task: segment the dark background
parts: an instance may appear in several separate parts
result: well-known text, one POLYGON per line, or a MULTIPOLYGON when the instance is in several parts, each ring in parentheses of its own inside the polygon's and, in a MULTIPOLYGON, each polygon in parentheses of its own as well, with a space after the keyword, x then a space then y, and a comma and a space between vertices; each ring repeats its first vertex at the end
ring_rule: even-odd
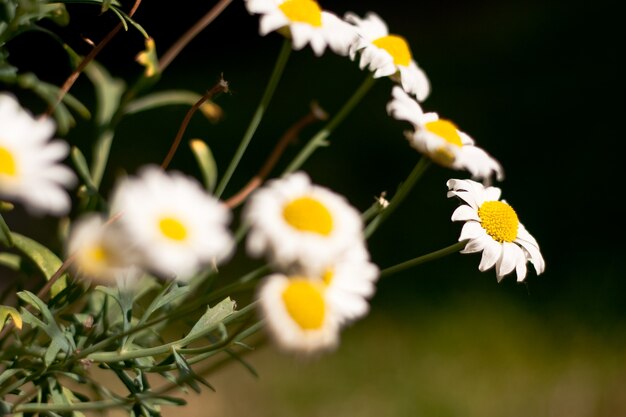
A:
MULTIPOLYGON (((539 243, 547 264, 546 274, 537 277, 531 267, 525 283, 516 283, 513 274, 497 285, 494 271, 478 272, 479 255, 454 255, 383 280, 373 301, 373 310, 403 315, 410 322, 414 309, 444 309, 449 301, 463 299, 468 310, 485 303, 512 305, 546 325, 545 329, 572 337, 581 328, 621 346, 625 315, 623 208, 621 201, 623 121, 624 107, 623 20, 609 1, 434 1, 409 2, 390 0, 385 2, 363 1, 322 2, 322 6, 340 15, 349 10, 361 15, 373 9, 388 23, 391 31, 407 37, 416 60, 430 78, 433 90, 423 107, 453 121, 503 164, 506 174, 502 193, 539 243)), ((202 92, 210 88, 223 73, 233 92, 216 100, 225 110, 225 119, 213 126, 196 115, 185 138, 200 137, 209 143, 223 173, 261 96, 283 39, 275 33, 262 37, 257 35, 258 18, 247 14, 242 1, 235 1, 213 24, 203 31, 166 71, 155 89, 186 89, 202 92)), ((385 115, 392 83, 383 78, 331 137, 332 147, 319 149, 304 167, 314 180, 343 194, 363 211, 383 189, 391 194, 419 159, 401 135, 406 126, 385 115)), ((308 47, 291 55, 279 88, 250 147, 224 196, 231 196, 257 171, 284 130, 307 112, 309 101, 316 100, 332 115, 366 77, 354 62, 329 52, 317 59, 308 47)), ((369 242, 373 259, 382 268, 448 245, 457 239, 461 226, 448 220, 457 203, 445 199, 445 180, 468 175, 433 166, 398 210, 369 242)), ((186 111, 182 106, 136 115, 121 123, 113 148, 105 189, 113 185, 115 174, 162 160, 186 111)), ((160 54, 215 3, 208 1, 189 1, 167 4, 145 0, 135 17, 155 40, 160 54)), ((133 58, 142 48, 142 38, 133 30, 119 35, 98 58, 115 75, 131 81, 142 71, 133 58)), ((26 35, 12 49, 12 58, 51 81, 62 82, 68 71, 67 63, 34 61, 31 56, 59 46, 36 35, 26 35)), ((89 49, 79 36, 99 40, 116 22, 110 15, 99 15, 92 6, 72 6, 76 17, 67 29, 55 29, 69 38, 71 46, 84 53, 89 49)), ((188 148, 183 144, 171 167, 196 175, 197 169, 188 148)), ((84 121, 67 138, 88 152, 90 124, 84 121)), ((81 79, 73 92, 86 103, 92 100, 89 82, 81 79)), ((278 174, 300 147, 290 147, 274 174, 278 174)), ((313 126, 302 133, 300 146, 317 131, 313 126)))

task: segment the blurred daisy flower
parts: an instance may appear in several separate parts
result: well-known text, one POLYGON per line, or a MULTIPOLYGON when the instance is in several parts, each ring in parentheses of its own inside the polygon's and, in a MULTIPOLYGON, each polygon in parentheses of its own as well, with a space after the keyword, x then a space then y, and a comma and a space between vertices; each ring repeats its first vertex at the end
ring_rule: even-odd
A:
POLYGON ((180 173, 166 173, 156 166, 148 166, 141 170, 137 178, 128 178, 123 180, 114 191, 111 204, 113 213, 122 213, 118 223, 122 226, 132 244, 143 267, 165 277, 184 280, 190 278, 203 267, 209 264, 216 264, 228 257, 233 249, 234 241, 227 227, 231 215, 224 205, 205 192, 197 181, 180 173))
POLYGON ((279 347, 287 351, 299 352, 307 354, 332 349, 338 344, 340 327, 338 318, 333 313, 325 297, 325 285, 319 280, 312 280, 306 277, 296 276, 289 277, 282 274, 274 274, 265 278, 259 289, 258 297, 261 313, 266 321, 269 332, 279 347))
POLYGON ((448 197, 458 197, 465 203, 457 208, 452 215, 452 221, 465 221, 459 241, 469 240, 462 253, 468 253, 483 252, 479 267, 479 271, 485 271, 495 266, 498 281, 515 269, 518 281, 523 281, 527 273, 526 262, 531 261, 538 275, 545 271, 545 263, 536 240, 531 236, 520 222, 516 213, 510 205, 500 198, 501 190, 496 187, 485 187, 481 184, 470 180, 462 180, 452 179, 447 182, 448 190, 448 197))
POLYGON ((414 60, 408 44, 405 38, 394 34, 390 34, 384 21, 374 13, 370 12, 362 19, 350 12, 345 15, 345 20, 355 25, 359 36, 350 48, 350 55, 353 60, 360 51, 360 69, 367 68, 374 73, 374 78, 389 76, 395 81, 401 84, 403 89, 408 93, 416 96, 418 101, 424 101, 430 93, 430 84, 423 70, 419 68, 414 60))
POLYGON ((312 185, 306 173, 298 172, 284 178, 271 181, 252 195, 244 210, 244 220, 250 227, 247 242, 247 248, 252 257, 267 254, 274 263, 283 267, 288 267, 297 264, 315 269, 319 269, 333 262, 356 243, 362 242, 362 223, 359 213, 341 196, 323 187, 312 185))
POLYGON ((452 169, 469 171, 473 179, 483 179, 488 182, 494 173, 500 182, 504 176, 502 165, 482 149, 476 146, 473 139, 459 129, 451 122, 445 119, 440 119, 437 113, 424 113, 419 104, 399 87, 395 87, 392 91, 392 100, 388 103, 387 110, 390 115, 396 119, 410 122, 414 128, 414 132, 406 132, 407 138, 412 146, 439 164, 452 169))
POLYGON ((35 214, 47 213, 58 216, 66 214, 71 209, 71 202, 68 193, 63 189, 73 186, 77 179, 68 167, 61 165, 60 161, 68 155, 69 147, 65 142, 58 140, 49 141, 55 131, 54 122, 48 118, 44 119, 36 119, 19 105, 14 97, 5 93, 0 93, 0 199, 23 202, 29 211, 35 214))
POLYGON ((317 56, 322 55, 328 45, 338 55, 346 56, 357 35, 352 25, 345 22, 332 13, 322 10, 317 2, 313 0, 246 0, 246 7, 250 13, 261 14, 260 25, 260 34, 264 36, 273 31, 278 31, 282 34, 291 38, 294 49, 299 50, 309 43, 317 56))
POLYGON ((108 285, 116 284, 117 280, 131 277, 138 278, 139 270, 133 266, 130 256, 132 252, 129 243, 116 224, 107 224, 105 217, 95 214, 90 214, 81 218, 74 223, 69 236, 67 254, 74 257, 73 267, 80 276, 108 285))

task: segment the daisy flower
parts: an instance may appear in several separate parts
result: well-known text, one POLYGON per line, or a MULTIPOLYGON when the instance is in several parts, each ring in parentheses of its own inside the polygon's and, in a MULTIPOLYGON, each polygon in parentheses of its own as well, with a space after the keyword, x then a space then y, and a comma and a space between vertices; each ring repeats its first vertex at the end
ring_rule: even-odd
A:
POLYGON ((289 277, 282 274, 274 274, 265 278, 259 289, 258 297, 261 313, 265 319, 271 335, 279 347, 287 351, 300 352, 309 354, 318 351, 328 350, 336 347, 339 339, 339 321, 330 308, 325 296, 324 284, 319 280, 312 280, 306 277, 294 276, 289 277))
POLYGON ((81 218, 74 223, 69 236, 67 254, 74 257, 74 268, 80 276, 105 284, 115 284, 118 279, 137 278, 139 270, 133 266, 130 256, 132 252, 128 241, 121 231, 116 223, 108 224, 103 216, 91 214, 81 218))
POLYGON ((128 178, 122 181, 114 191, 111 204, 113 213, 122 213, 118 221, 133 245, 143 267, 164 277, 183 279, 189 278, 209 263, 216 264, 228 257, 233 247, 233 239, 226 226, 230 219, 230 214, 224 205, 206 193, 197 181, 180 173, 167 174, 157 167, 151 166, 142 169, 137 178, 128 178))
POLYGON ((520 222, 514 209, 504 200, 500 200, 501 190, 496 187, 485 187, 481 184, 470 180, 462 180, 452 179, 447 182, 448 190, 448 197, 456 196, 466 203, 457 208, 452 215, 452 221, 466 221, 458 241, 469 240, 462 253, 468 253, 483 252, 479 268, 481 272, 495 266, 498 281, 515 269, 518 281, 523 281, 527 273, 526 263, 530 261, 533 265, 537 274, 543 273, 545 269, 545 263, 536 240, 531 236, 520 222))
POLYGON ((359 36, 350 47, 350 56, 354 60, 358 51, 360 54, 360 69, 367 68, 374 73, 374 78, 389 76, 395 81, 400 83, 406 92, 416 96, 419 101, 424 101, 430 93, 430 84, 423 70, 417 66, 406 39, 398 35, 390 34, 384 21, 376 13, 369 12, 363 20, 353 13, 345 14, 345 20, 355 25, 359 36))
POLYGON ((445 119, 440 119, 437 113, 424 113, 419 104, 399 87, 395 87, 392 91, 392 100, 388 103, 387 110, 390 115, 396 119, 410 122, 414 128, 414 132, 406 132, 407 139, 413 147, 439 164, 446 167, 458 170, 468 170, 474 179, 484 179, 488 182, 494 173, 500 182, 504 176, 502 167, 497 161, 482 149, 476 146, 473 139, 459 129, 451 122, 445 119))
POLYGON ((313 0, 246 0, 246 7, 250 13, 261 14, 260 25, 260 34, 264 36, 273 31, 278 31, 292 38, 293 49, 299 50, 309 43, 317 56, 322 55, 328 45, 338 55, 346 56, 357 35, 352 25, 345 22, 332 13, 322 10, 317 2, 313 0))
POLYGON ((341 196, 323 187, 312 185, 306 173, 298 172, 281 179, 270 181, 266 186, 254 192, 244 210, 244 220, 250 227, 247 242, 248 252, 253 256, 268 255, 273 262, 283 267, 289 267, 297 264, 319 270, 337 259, 354 244, 362 241, 362 223, 359 213, 341 196))
POLYGON ((326 296, 329 306, 339 318, 341 324, 347 324, 363 317, 369 312, 369 304, 367 300, 375 293, 375 283, 379 275, 379 269, 369 261, 369 256, 364 245, 355 245, 340 259, 332 265, 327 266, 322 275, 322 280, 325 284, 326 296))
POLYGON ((0 96, 0 198, 24 203, 27 209, 36 214, 48 213, 55 215, 64 215, 70 210, 71 204, 69 196, 64 189, 73 186, 76 180, 71 170, 59 163, 68 155, 69 149, 67 144, 59 140, 49 140, 55 132, 54 122, 48 118, 44 119, 36 119, 19 105, 15 98, 3 92, 0 96))

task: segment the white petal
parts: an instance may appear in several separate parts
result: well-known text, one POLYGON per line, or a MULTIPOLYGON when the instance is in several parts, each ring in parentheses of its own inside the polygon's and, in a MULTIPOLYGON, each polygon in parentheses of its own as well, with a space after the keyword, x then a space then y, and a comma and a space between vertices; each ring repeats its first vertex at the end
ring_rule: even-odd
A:
POLYGON ((453 213, 451 219, 453 221, 461 221, 474 220, 480 222, 480 218, 478 216, 477 212, 468 205, 460 205, 453 213))
POLYGON ((502 243, 502 255, 496 263, 496 275, 500 278, 512 272, 516 265, 516 261, 519 255, 517 252, 521 251, 520 247, 513 243, 507 242, 502 243))
POLYGON ((479 237, 485 235, 485 231, 481 226, 479 222, 469 221, 463 226, 461 234, 459 238, 459 241, 470 239, 474 239, 479 237))
POLYGON ((503 251, 503 245, 497 242, 492 239, 491 238, 489 243, 485 245, 479 268, 480 271, 483 272, 493 267, 502 255, 503 251))

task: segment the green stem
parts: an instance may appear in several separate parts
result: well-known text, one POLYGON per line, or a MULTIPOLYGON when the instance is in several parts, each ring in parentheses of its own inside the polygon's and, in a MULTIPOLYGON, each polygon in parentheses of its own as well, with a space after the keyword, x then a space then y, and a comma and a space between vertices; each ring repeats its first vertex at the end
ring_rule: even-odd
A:
POLYGON ((17 406, 13 411, 13 413, 33 413, 56 412, 70 412, 77 411, 100 410, 111 409, 109 408, 128 406, 134 403, 132 400, 116 399, 90 402, 84 402, 69 404, 30 403, 17 406))
POLYGON ((374 84, 375 80, 372 75, 368 76, 335 116, 328 122, 326 126, 315 135, 300 152, 294 159, 284 172, 283 176, 298 170, 316 149, 326 144, 325 140, 346 117, 361 100, 374 84))
POLYGON ((380 276, 381 278, 427 262, 429 262, 454 253, 458 252, 466 246, 468 240, 464 240, 453 244, 447 247, 412 259, 387 268, 381 271, 380 276))
POLYGON ((272 73, 262 98, 254 114, 241 142, 238 147, 234 156, 229 165, 216 190, 215 195, 219 199, 231 178, 257 129, 272 98, 287 62, 292 48, 291 40, 285 39, 272 73))
POLYGON ((417 182, 421 177, 430 164, 430 158, 422 157, 411 172, 405 181, 401 185, 387 207, 366 226, 364 234, 366 238, 369 238, 377 229, 380 225, 400 204, 406 197, 417 182))

